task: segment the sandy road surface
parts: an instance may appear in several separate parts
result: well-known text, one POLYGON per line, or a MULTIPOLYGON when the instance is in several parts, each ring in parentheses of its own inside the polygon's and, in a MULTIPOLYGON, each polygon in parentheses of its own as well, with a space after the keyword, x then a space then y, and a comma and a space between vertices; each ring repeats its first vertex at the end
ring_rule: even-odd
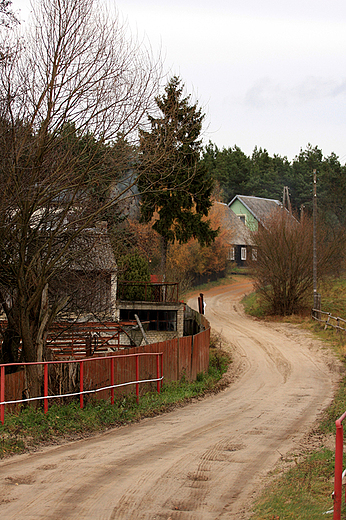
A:
POLYGON ((207 306, 206 313, 212 324, 235 349, 234 368, 238 376, 227 390, 165 415, 112 431, 94 438, 76 442, 30 455, 18 456, 0 463, 0 517, 5 520, 43 519, 134 520, 217 520, 249 518, 245 507, 264 476, 277 460, 297 443, 316 416, 331 401, 334 383, 338 377, 337 366, 327 352, 317 346, 312 339, 290 326, 259 323, 244 316, 237 302, 243 293, 250 290, 250 283, 236 283, 231 289, 213 290, 205 294, 207 306))

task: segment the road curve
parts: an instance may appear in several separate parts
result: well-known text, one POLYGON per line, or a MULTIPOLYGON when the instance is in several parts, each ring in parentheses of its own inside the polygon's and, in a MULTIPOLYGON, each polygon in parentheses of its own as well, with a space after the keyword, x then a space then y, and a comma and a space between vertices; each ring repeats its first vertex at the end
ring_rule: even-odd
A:
MULTIPOLYGON (((205 293, 206 315, 215 331, 219 331, 234 355, 233 369, 237 376, 231 386, 217 395, 209 397, 164 415, 111 431, 93 438, 5 460, 0 463, 0 517, 9 520, 67 520, 224 520, 249 518, 248 506, 263 477, 274 465, 280 456, 292 449, 332 399, 334 384, 338 378, 337 364, 325 350, 297 328, 287 325, 263 323, 247 318, 243 313, 238 299, 251 289, 251 282, 244 280, 226 288, 214 289, 205 293)), ((196 307, 195 297, 191 303, 196 307)))

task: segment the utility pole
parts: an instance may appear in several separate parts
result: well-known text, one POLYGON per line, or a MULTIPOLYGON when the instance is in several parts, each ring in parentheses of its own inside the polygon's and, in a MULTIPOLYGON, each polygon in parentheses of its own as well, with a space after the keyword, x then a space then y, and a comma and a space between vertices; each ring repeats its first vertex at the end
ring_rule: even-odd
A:
POLYGON ((313 307, 317 310, 321 310, 321 296, 317 292, 317 243, 316 245, 317 239, 317 183, 316 168, 313 171, 313 307))
POLYGON ((286 202, 287 204, 287 209, 291 215, 292 212, 292 210, 289 193, 289 189, 286 185, 283 190, 283 206, 284 210, 286 207, 286 202))
POLYGON ((300 223, 303 224, 304 218, 304 212, 305 206, 302 204, 301 203, 300 210, 300 223))

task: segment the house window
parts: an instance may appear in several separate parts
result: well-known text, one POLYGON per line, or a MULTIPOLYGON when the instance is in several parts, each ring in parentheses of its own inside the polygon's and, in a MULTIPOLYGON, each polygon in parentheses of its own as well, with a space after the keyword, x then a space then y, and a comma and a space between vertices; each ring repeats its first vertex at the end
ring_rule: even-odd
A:
POLYGON ((247 256, 246 247, 241 247, 241 259, 242 261, 246 261, 247 256))
POLYGON ((228 260, 231 261, 235 261, 235 248, 233 247, 231 247, 228 252, 228 260))
POLYGON ((257 248, 253 248, 252 251, 252 259, 253 261, 257 261, 257 248))
POLYGON ((242 221, 245 226, 246 223, 246 215, 239 215, 240 220, 242 221))
POLYGON ((144 328, 148 330, 165 331, 177 331, 177 311, 163 310, 148 310, 120 309, 120 321, 135 321, 135 313, 143 324, 144 328))

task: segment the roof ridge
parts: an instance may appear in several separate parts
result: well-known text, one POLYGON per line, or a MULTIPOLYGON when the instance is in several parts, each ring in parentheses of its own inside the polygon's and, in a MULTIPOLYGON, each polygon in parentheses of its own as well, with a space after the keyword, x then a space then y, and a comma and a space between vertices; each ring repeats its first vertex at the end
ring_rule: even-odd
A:
POLYGON ((281 205, 281 201, 277 200, 279 199, 274 199, 262 197, 254 196, 240 195, 236 195, 236 197, 248 198, 252 198, 260 200, 270 201, 275 202, 279 202, 281 205))

